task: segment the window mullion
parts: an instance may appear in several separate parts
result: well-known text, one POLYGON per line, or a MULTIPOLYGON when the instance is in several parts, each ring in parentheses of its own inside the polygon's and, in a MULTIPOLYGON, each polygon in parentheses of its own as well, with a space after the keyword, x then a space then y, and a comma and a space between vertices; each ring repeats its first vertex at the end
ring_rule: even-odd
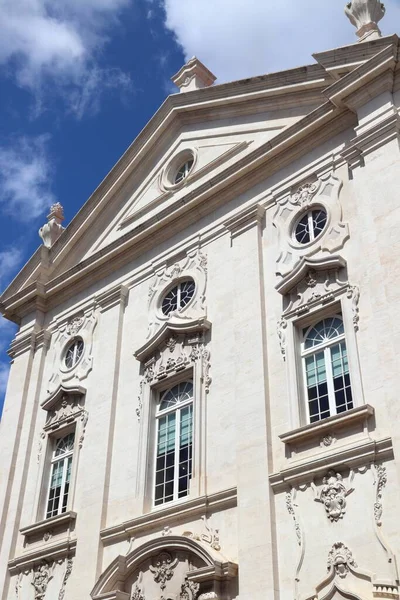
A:
POLYGON ((308 214, 308 224, 310 237, 310 241, 313 241, 315 236, 314 236, 313 217, 312 212, 311 210, 308 214))
POLYGON ((331 360, 331 351, 330 346, 324 349, 325 368, 326 368, 327 379, 328 395, 330 411, 331 416, 336 414, 336 405, 334 388, 333 381, 333 374, 331 360))

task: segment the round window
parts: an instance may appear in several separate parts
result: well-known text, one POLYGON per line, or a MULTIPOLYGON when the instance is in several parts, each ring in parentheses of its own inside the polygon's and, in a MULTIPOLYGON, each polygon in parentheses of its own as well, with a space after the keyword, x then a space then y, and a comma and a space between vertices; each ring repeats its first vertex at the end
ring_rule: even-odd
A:
POLYGON ((192 157, 183 163, 177 171, 174 178, 174 184, 178 184, 186 178, 190 172, 192 168, 194 163, 194 160, 192 157))
POLYGON ((73 368, 79 361, 83 353, 84 347, 84 343, 82 339, 76 339, 71 343, 66 352, 65 357, 65 364, 67 368, 73 368))
POLYGON ((297 242, 301 244, 306 244, 313 241, 321 234, 325 227, 327 222, 327 214, 325 208, 315 208, 310 210, 302 216, 295 226, 294 235, 297 242))
POLYGON ((162 301, 162 312, 167 316, 174 311, 183 309, 190 301, 193 298, 195 290, 195 283, 193 279, 181 280, 176 286, 175 286, 167 292, 162 301))

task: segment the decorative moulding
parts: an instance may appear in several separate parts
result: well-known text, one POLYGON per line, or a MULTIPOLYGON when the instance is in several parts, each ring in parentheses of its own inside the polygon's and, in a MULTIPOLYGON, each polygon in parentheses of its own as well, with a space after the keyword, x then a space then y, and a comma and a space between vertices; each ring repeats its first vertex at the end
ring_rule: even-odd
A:
MULTIPOLYGON (((353 492, 355 488, 349 487, 347 488, 341 474, 332 469, 327 472, 322 481, 322 487, 318 490, 314 483, 315 501, 323 504, 328 518, 332 522, 336 522, 344 517, 346 512, 347 496, 353 492)), ((351 473, 351 479, 354 475, 353 471, 351 473)))
POLYGON ((298 445, 310 440, 320 440, 322 436, 327 436, 333 429, 337 431, 351 427, 356 423, 365 423, 370 417, 374 415, 374 408, 367 404, 325 419, 315 423, 309 424, 284 434, 278 435, 282 442, 288 445, 298 445))
POLYGON ((167 339, 179 335, 185 334, 194 336, 197 333, 205 333, 211 329, 211 323, 204 318, 200 318, 190 321, 175 323, 164 323, 153 337, 134 353, 135 358, 140 361, 143 362, 153 354, 162 344, 167 339))
POLYGON ((60 387, 56 390, 41 403, 41 406, 44 410, 49 411, 53 410, 58 404, 63 401, 64 396, 68 395, 69 397, 78 396, 85 396, 86 392, 86 388, 84 386, 78 385, 75 387, 70 388, 66 388, 60 384, 60 387))
POLYGON ((224 226, 230 231, 232 239, 244 233, 249 229, 256 225, 261 225, 263 221, 265 213, 265 208, 258 204, 256 206, 252 206, 240 211, 240 213, 225 221, 224 226))
POLYGON ((25 553, 24 555, 17 557, 8 562, 8 568, 11 575, 15 575, 22 571, 28 571, 40 562, 45 561, 48 563, 58 562, 75 555, 76 546, 77 542, 76 539, 70 539, 56 544, 42 546, 32 552, 25 553))
POLYGON ((290 486, 297 486, 310 483, 314 477, 323 476, 327 469, 346 468, 350 469, 365 465, 369 463, 393 458, 393 446, 391 438, 386 438, 377 441, 368 439, 358 440, 353 444, 349 444, 341 447, 337 447, 329 453, 323 452, 303 460, 293 462, 286 468, 277 473, 272 474, 269 478, 271 486, 275 492, 283 491, 290 486))
POLYGON ((20 529, 20 533, 25 536, 26 540, 34 537, 37 538, 51 531, 58 530, 69 530, 75 524, 77 513, 71 511, 50 518, 20 529))
POLYGON ((175 374, 183 371, 196 363, 200 364, 201 374, 201 379, 206 393, 209 392, 212 379, 210 375, 211 363, 211 353, 206 343, 202 334, 204 330, 200 329, 192 332, 179 335, 171 331, 169 335, 163 337, 163 343, 158 344, 157 348, 144 364, 143 375, 140 384, 140 392, 138 398, 138 404, 136 413, 140 422, 143 405, 143 393, 145 385, 153 385, 175 374))
POLYGON ((302 257, 294 267, 292 271, 284 277, 282 279, 276 286, 276 290, 283 295, 287 294, 289 292, 304 279, 309 272, 328 271, 336 271, 339 269, 346 267, 346 261, 340 256, 334 255, 321 258, 307 257, 302 257))
POLYGON ((166 325, 171 329, 177 328, 183 330, 186 326, 190 328, 197 320, 206 320, 206 309, 207 263, 207 257, 197 248, 188 252, 186 256, 169 267, 165 266, 157 270, 149 290, 149 302, 148 309, 150 317, 148 336, 150 345, 157 336, 158 332, 166 325), (193 279, 195 283, 195 288, 193 296, 187 305, 166 315, 162 311, 162 301, 166 293, 175 285, 185 279, 193 279))
POLYGON ((62 323, 55 334, 52 346, 53 360, 52 374, 49 380, 47 392, 51 397, 62 387, 66 390, 73 390, 80 386, 80 382, 87 378, 92 369, 93 357, 93 345, 94 333, 97 323, 97 314, 93 308, 85 312, 80 312, 62 323), (65 363, 65 356, 69 346, 77 337, 83 341, 84 345, 83 352, 79 360, 72 368, 68 368, 65 363))
POLYGON ((171 522, 182 523, 189 522, 196 518, 230 508, 236 507, 237 503, 237 488, 232 488, 227 490, 190 500, 140 516, 115 526, 104 529, 100 532, 100 536, 104 544, 114 543, 118 541, 127 540, 152 531, 158 532, 166 526, 170 526, 171 522))
POLYGON ((292 272, 298 270, 302 260, 312 259, 314 263, 319 262, 323 263, 337 251, 341 249, 349 237, 348 223, 342 223, 342 209, 339 200, 339 194, 343 183, 330 171, 319 176, 317 180, 313 179, 305 182, 292 191, 292 193, 277 199, 277 208, 273 220, 273 224, 278 230, 278 240, 280 252, 276 264, 276 274, 284 280, 289 277, 292 272), (316 208, 322 208, 326 211, 327 221, 323 232, 307 244, 301 244, 295 239, 294 232, 295 225, 305 212, 316 208))
MULTIPOLYGON (((133 550, 126 556, 118 556, 102 574, 91 592, 92 600, 102 600, 104 594, 117 588, 121 588, 126 580, 137 573, 137 579, 132 592, 141 591, 145 585, 144 579, 148 582, 152 580, 159 585, 161 594, 164 598, 164 592, 166 588, 165 597, 171 597, 172 592, 169 583, 173 578, 175 582, 171 582, 177 589, 186 590, 199 591, 201 583, 207 585, 208 590, 219 589, 220 583, 229 585, 229 581, 237 577, 237 565, 228 561, 225 557, 210 547, 206 547, 191 539, 180 536, 169 536, 156 538, 145 543, 133 550), (191 566, 182 578, 182 564, 175 578, 175 570, 178 564, 183 562, 191 566), (147 563, 148 567, 143 567, 147 563)), ((190 596, 180 594, 180 598, 190 600, 190 596)), ((175 592, 172 597, 176 599, 179 595, 175 592)))

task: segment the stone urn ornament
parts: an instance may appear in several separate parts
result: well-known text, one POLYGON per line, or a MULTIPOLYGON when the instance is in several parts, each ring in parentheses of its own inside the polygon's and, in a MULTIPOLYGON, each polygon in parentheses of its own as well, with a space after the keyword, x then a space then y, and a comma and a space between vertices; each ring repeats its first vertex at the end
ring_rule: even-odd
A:
POLYGON ((353 0, 345 6, 345 12, 351 22, 357 29, 357 36, 360 38, 359 41, 364 41, 373 39, 377 39, 381 37, 381 32, 378 26, 378 22, 385 16, 385 7, 383 3, 378 0, 353 0))

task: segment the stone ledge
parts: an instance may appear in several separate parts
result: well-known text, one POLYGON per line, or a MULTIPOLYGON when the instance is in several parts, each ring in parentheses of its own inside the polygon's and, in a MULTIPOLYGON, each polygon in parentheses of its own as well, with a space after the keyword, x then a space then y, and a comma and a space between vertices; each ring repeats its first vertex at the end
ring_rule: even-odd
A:
POLYGON ((363 423, 374 414, 374 408, 367 404, 328 418, 299 428, 279 436, 282 442, 288 445, 297 445, 310 440, 320 438, 333 429, 338 430, 342 430, 357 423, 363 423))
POLYGON ((17 574, 18 572, 31 569, 34 565, 41 561, 46 561, 48 562, 61 560, 67 557, 75 554, 77 539, 71 540, 70 539, 50 546, 46 546, 34 551, 15 558, 9 561, 8 564, 9 571, 11 575, 17 574))
POLYGON ((100 534, 103 544, 108 544, 123 540, 127 540, 134 536, 135 537, 143 531, 158 530, 162 529, 166 524, 171 525, 171 519, 175 518, 180 522, 184 523, 193 518, 204 514, 207 509, 214 510, 221 510, 237 506, 237 488, 230 488, 230 489, 204 496, 168 507, 162 509, 158 509, 115 526, 103 529, 100 534))
POLYGON ((78 514, 72 511, 67 512, 44 520, 29 526, 20 529, 20 533, 25 536, 27 540, 33 537, 39 536, 49 531, 53 531, 56 529, 66 529, 64 530, 70 529, 72 523, 74 523, 78 514))
POLYGON ((391 438, 385 438, 377 441, 369 439, 357 443, 350 446, 343 446, 333 451, 328 454, 324 453, 315 458, 310 458, 281 470, 280 472, 270 475, 269 480, 274 492, 286 491, 291 487, 311 482, 316 476, 324 474, 327 470, 339 467, 355 468, 378 461, 393 459, 393 446, 391 438))

